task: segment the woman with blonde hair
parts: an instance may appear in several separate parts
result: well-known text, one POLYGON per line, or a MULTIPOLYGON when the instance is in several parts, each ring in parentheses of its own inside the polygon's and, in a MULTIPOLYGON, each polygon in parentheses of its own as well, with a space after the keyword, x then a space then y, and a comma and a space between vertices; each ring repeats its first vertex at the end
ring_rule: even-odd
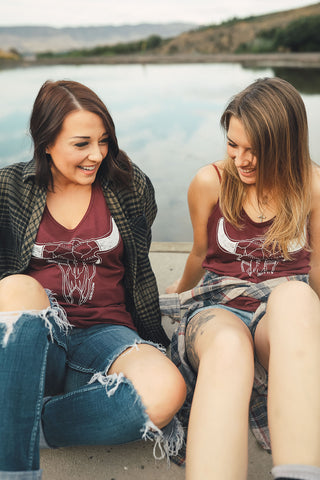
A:
POLYGON ((273 454, 273 474, 276 479, 316 480, 320 478, 320 302, 320 169, 311 162, 308 147, 308 131, 305 107, 300 95, 294 87, 280 78, 265 78, 256 81, 233 98, 222 115, 221 122, 227 137, 227 159, 201 168, 190 184, 188 199, 194 235, 193 245, 181 279, 167 289, 167 293, 177 293, 185 312, 173 340, 173 356, 188 383, 188 395, 180 416, 187 423, 190 407, 186 461, 187 480, 243 480, 247 478, 248 418, 259 442, 273 454))

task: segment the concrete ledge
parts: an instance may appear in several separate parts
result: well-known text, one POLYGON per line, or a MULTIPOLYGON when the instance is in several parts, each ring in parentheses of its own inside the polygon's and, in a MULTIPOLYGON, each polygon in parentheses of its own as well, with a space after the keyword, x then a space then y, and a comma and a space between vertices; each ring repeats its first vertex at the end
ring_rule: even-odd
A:
POLYGON ((150 249, 150 252, 161 252, 163 253, 168 252, 185 253, 189 253, 191 250, 192 246, 192 242, 152 242, 150 249))
POLYGON ((117 64, 139 64, 143 65, 154 64, 179 64, 202 63, 233 63, 240 64, 251 67, 277 67, 319 68, 320 64, 320 52, 310 52, 302 53, 298 52, 296 53, 261 53, 257 54, 251 53, 240 54, 228 53, 204 54, 196 53, 175 54, 169 55, 140 54, 90 57, 75 57, 38 59, 1 62, 3 67, 22 67, 48 65, 61 65, 66 64, 70 65, 101 64, 108 64, 112 65, 117 64))

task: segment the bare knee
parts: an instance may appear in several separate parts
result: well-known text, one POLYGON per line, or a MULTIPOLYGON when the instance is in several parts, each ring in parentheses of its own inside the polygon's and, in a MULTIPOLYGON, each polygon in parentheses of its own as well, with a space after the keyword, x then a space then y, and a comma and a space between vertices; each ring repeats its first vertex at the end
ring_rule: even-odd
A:
POLYGON ((34 309, 45 309, 50 305, 48 297, 45 291, 39 282, 30 276, 21 274, 17 274, 6 277, 0 281, 0 311, 20 311, 34 309))
POLYGON ((124 352, 113 364, 110 368, 108 373, 123 373, 132 383, 140 396, 150 420, 158 427, 161 428, 167 425, 183 404, 186 396, 186 386, 183 378, 176 366, 161 352, 151 345, 145 344, 139 344, 136 348, 132 348, 124 352))
POLYGON ((186 385, 182 376, 176 367, 172 364, 169 368, 164 369, 161 373, 157 372, 158 380, 154 386, 154 393, 148 401, 147 412, 151 420, 157 427, 161 428, 168 424, 184 403, 186 395, 186 385))
POLYGON ((208 374, 213 371, 220 373, 223 375, 241 376, 246 374, 253 375, 253 343, 249 332, 234 329, 229 327, 219 329, 212 337, 207 339, 205 346, 200 346, 199 359, 201 369, 206 369, 208 374))
POLYGON ((229 328, 225 328, 218 332, 212 339, 211 346, 200 352, 200 358, 197 379, 197 393, 204 396, 211 392, 217 402, 221 405, 225 405, 227 401, 235 402, 240 407, 247 410, 252 389, 254 376, 254 364, 253 345, 250 337, 248 338, 246 334, 229 328))
POLYGON ((309 332, 315 334, 320 331, 320 305, 319 298, 310 286, 303 282, 297 281, 290 281, 276 287, 269 297, 267 309, 267 318, 269 327, 270 341, 274 335, 278 336, 290 334, 294 335, 295 331, 299 335, 309 332))

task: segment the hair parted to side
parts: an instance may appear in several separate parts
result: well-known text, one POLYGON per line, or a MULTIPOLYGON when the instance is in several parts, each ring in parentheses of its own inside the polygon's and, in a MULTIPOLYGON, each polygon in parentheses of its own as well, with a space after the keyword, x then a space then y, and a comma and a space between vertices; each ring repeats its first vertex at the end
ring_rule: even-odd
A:
POLYGON ((69 113, 79 110, 85 110, 96 114, 101 118, 109 137, 107 157, 103 160, 98 173, 104 175, 118 186, 123 187, 130 187, 132 172, 131 162, 125 153, 119 149, 114 123, 108 110, 102 101, 91 89, 80 83, 68 80, 52 81, 48 80, 41 87, 35 100, 30 120, 30 130, 34 147, 34 157, 36 164, 36 181, 38 185, 53 189, 53 180, 50 167, 51 161, 50 155, 46 154, 46 148, 54 143, 62 128, 63 122, 69 113))
MULTIPOLYGON (((309 153, 307 116, 304 103, 298 91, 288 82, 279 78, 265 78, 257 80, 231 99, 221 118, 221 125, 227 133, 229 128, 230 118, 234 117, 241 121, 252 148, 253 153, 257 159, 256 185, 258 201, 262 201, 263 193, 268 192, 272 194, 277 206, 277 213, 266 237, 265 244, 280 248, 286 258, 290 258, 288 251, 289 241, 296 240, 304 245, 306 232, 305 228, 311 205, 311 172, 312 164, 309 153)), ((223 213, 230 222, 237 226, 241 225, 240 217, 247 187, 240 179, 234 162, 231 158, 227 158, 222 180, 221 193, 221 207, 223 213)))

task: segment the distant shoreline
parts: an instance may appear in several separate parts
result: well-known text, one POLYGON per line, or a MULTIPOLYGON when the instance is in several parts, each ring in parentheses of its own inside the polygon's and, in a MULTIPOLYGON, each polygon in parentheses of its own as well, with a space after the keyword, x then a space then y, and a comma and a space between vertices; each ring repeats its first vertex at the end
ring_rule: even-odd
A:
POLYGON ((277 53, 255 54, 187 54, 165 55, 136 54, 132 55, 105 56, 93 57, 73 57, 65 58, 9 60, 0 58, 0 68, 13 68, 58 65, 93 65, 104 64, 108 65, 131 64, 139 64, 143 65, 152 64, 179 64, 202 63, 235 63, 243 65, 245 67, 277 67, 300 68, 320 68, 320 52, 310 53, 277 53))

